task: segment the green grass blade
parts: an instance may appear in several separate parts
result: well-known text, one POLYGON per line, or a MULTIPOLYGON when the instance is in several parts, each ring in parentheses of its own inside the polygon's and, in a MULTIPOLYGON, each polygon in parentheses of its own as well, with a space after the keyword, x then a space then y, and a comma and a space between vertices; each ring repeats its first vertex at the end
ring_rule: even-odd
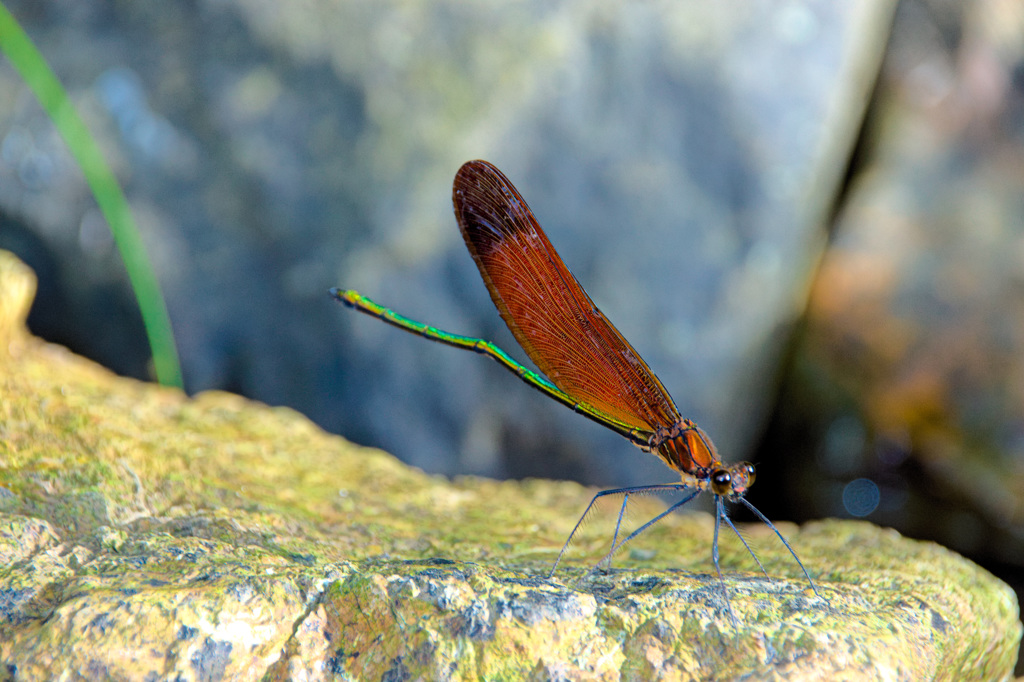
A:
POLYGON ((113 234, 139 305, 153 355, 156 377, 161 384, 182 387, 182 376, 177 352, 165 303, 123 193, 114 175, 104 160, 99 147, 79 116, 57 78, 16 20, 0 0, 0 48, 35 94, 77 161, 113 234))

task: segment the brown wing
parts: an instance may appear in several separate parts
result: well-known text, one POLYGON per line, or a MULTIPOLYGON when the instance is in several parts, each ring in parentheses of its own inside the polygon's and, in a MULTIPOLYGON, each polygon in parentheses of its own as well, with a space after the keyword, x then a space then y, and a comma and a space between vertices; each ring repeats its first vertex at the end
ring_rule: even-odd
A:
POLYGON ((632 427, 645 430, 673 424, 681 418, 669 394, 638 353, 599 310, 558 256, 521 195, 504 175, 490 163, 481 160, 464 163, 454 180, 453 203, 462 234, 499 312, 521 347, 552 383, 574 399, 632 427))

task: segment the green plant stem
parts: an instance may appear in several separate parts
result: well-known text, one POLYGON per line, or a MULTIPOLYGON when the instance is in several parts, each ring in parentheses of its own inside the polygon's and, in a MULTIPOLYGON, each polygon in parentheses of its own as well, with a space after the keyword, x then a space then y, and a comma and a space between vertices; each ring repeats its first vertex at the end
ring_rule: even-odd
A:
POLYGON ((183 387, 181 370, 166 305, 124 195, 113 173, 105 162, 99 147, 75 109, 61 84, 17 21, 0 0, 0 48, 35 94, 77 161, 112 232, 138 302, 151 348, 157 381, 165 385, 183 387))

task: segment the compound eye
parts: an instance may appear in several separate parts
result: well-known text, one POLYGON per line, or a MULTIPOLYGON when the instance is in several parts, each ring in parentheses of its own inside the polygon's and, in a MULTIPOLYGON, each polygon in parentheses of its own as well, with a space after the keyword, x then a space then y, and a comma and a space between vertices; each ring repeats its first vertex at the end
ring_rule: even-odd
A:
POLYGON ((711 486, 712 492, 716 495, 727 495, 731 493, 732 481, 732 477, 728 470, 720 469, 713 472, 711 479, 711 486))
POLYGON ((747 487, 753 484, 756 478, 756 470, 754 465, 750 463, 746 463, 742 466, 748 478, 747 483, 747 487))

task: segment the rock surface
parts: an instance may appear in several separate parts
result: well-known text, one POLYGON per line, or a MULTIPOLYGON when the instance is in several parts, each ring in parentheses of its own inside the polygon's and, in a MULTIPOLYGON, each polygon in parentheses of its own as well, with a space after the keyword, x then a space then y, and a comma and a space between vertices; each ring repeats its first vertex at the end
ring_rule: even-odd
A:
MULTIPOLYGON (((544 576, 591 491, 575 484, 546 481, 504 482, 468 477, 452 481, 413 470, 385 453, 351 445, 288 409, 273 409, 221 392, 195 397, 116 376, 101 367, 28 335, 21 325, 34 287, 27 267, 0 251, 0 671, 0 677, 86 679, 693 679, 1000 679, 1012 671, 1021 631, 1014 593, 977 566, 935 544, 913 541, 866 523, 830 521, 781 528, 812 574, 824 599, 815 596, 789 555, 764 526, 744 529, 772 578, 762 576, 735 537, 722 537, 723 582, 712 576, 709 554, 712 520, 704 514, 677 515, 658 525, 607 573, 588 573, 606 551, 614 509, 594 518, 553 580, 544 576)), ((651 501, 636 508, 637 519, 660 508, 651 501)))

